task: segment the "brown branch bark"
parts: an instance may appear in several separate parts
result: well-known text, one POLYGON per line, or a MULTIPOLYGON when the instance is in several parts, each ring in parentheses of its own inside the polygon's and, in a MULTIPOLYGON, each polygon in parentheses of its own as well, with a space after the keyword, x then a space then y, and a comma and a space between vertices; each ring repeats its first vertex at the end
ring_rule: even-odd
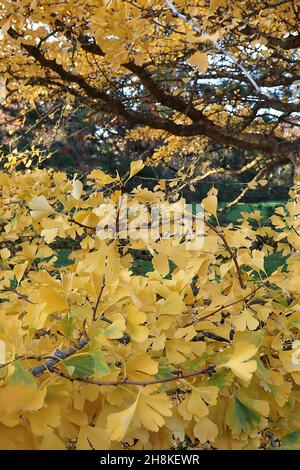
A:
POLYGON ((241 299, 236 301, 234 301, 226 305, 222 305, 212 312, 203 317, 200 318, 185 326, 187 327, 193 325, 194 325, 211 317, 215 315, 219 312, 225 309, 238 304, 245 301, 246 300, 254 294, 260 289, 264 286, 261 285, 248 294, 241 299))
POLYGON ((105 283, 105 274, 104 272, 101 286, 95 305, 93 309, 93 313, 92 320, 95 321, 97 320, 97 313, 100 301, 101 301, 102 295, 106 284, 105 283))
POLYGON ((33 304, 33 302, 29 300, 30 299, 26 296, 22 294, 15 289, 11 288, 6 288, 8 289, 2 289, 0 292, 3 293, 12 293, 16 295, 21 299, 28 303, 33 304))
MULTIPOLYGON (((247 184, 240 193, 234 200, 227 204, 226 205, 223 209, 220 209, 221 212, 225 212, 230 209, 237 205, 247 193, 251 189, 247 184)), ((260 177, 262 177, 267 170, 267 169, 265 166, 263 169, 262 167, 251 181, 250 183, 254 183, 258 181, 260 177)))
MULTIPOLYGON (((231 130, 216 124, 205 116, 202 112, 183 100, 180 96, 174 96, 159 86, 145 66, 140 66, 131 61, 124 65, 129 71, 137 76, 150 93, 153 98, 162 105, 180 113, 191 120, 192 124, 177 124, 173 120, 161 117, 158 113, 154 114, 150 111, 144 112, 131 109, 125 106, 122 100, 94 87, 82 76, 71 73, 53 59, 48 59, 39 47, 26 44, 22 44, 23 49, 43 67, 59 76, 63 83, 74 84, 91 100, 91 105, 104 102, 107 106, 107 112, 122 116, 132 124, 149 126, 154 129, 166 130, 170 134, 181 136, 205 136, 217 143, 236 147, 247 150, 259 150, 271 155, 285 155, 292 152, 296 144, 300 144, 300 142, 289 144, 278 138, 257 133, 245 133, 241 132, 235 133, 231 130)), ((86 49, 103 56, 101 49, 94 43, 84 43, 86 49)), ((11 28, 7 31, 14 39, 20 39, 20 34, 11 28)))
POLYGON ((99 381, 87 378, 73 377, 53 367, 51 371, 62 377, 73 382, 76 381, 99 386, 110 386, 129 385, 144 386, 158 384, 168 383, 172 382, 186 379, 206 374, 213 372, 216 366, 215 364, 210 364, 202 369, 195 371, 191 373, 184 373, 180 372, 178 376, 164 378, 160 379, 155 379, 147 381, 139 381, 131 380, 126 377, 120 380, 114 381, 99 381))

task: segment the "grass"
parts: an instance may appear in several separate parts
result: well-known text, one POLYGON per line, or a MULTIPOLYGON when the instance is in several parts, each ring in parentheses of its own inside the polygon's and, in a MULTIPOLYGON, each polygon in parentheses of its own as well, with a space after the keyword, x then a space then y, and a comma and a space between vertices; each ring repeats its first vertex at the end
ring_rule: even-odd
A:
MULTIPOLYGON (((260 211, 262 215, 263 220, 267 222, 273 214, 275 209, 283 204, 283 201, 267 201, 269 202, 255 203, 240 203, 231 209, 222 213, 220 213, 219 219, 222 224, 235 223, 241 218, 241 213, 245 212, 249 213, 255 211, 260 211)), ((226 207, 226 203, 220 203, 219 206, 221 209, 226 207)))
MULTIPOLYGON (((227 225, 227 224, 231 223, 235 224, 241 217, 241 213, 244 212, 249 213, 255 211, 260 211, 262 216, 263 223, 270 224, 270 217, 273 215, 276 208, 282 206, 283 201, 266 201, 268 202, 256 203, 242 203, 238 204, 233 208, 228 210, 228 212, 221 213, 219 219, 221 224, 227 225)), ((268 276, 277 269, 280 265, 285 265, 285 257, 278 253, 274 253, 269 256, 265 258, 265 270, 268 276)), ((220 208, 226 207, 226 203, 221 203, 220 208)))

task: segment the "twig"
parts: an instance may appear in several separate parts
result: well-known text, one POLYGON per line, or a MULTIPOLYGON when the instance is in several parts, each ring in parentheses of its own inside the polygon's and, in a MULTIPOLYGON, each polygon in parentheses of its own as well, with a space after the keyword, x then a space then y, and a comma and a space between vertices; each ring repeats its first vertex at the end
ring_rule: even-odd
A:
POLYGON ((213 316, 218 313, 218 312, 235 305, 245 301, 246 300, 251 296, 257 292, 257 291, 263 287, 262 285, 261 285, 256 288, 256 289, 245 296, 241 299, 230 303, 226 305, 223 305, 217 308, 217 309, 205 316, 197 319, 193 322, 187 325, 186 326, 186 327, 197 324, 199 322, 205 320, 210 317, 213 316))
POLYGON ((220 212, 225 212, 230 209, 232 208, 239 203, 239 202, 251 188, 249 185, 250 184, 256 183, 259 179, 267 170, 267 169, 268 168, 265 167, 261 168, 252 180, 248 184, 240 193, 234 200, 227 204, 226 205, 224 208, 220 209, 220 212))
POLYGON ((54 372, 60 376, 68 380, 82 382, 99 386, 115 386, 127 384, 128 385, 146 386, 155 384, 159 384, 182 380, 205 374, 210 373, 215 369, 216 365, 214 364, 209 364, 207 367, 187 374, 180 373, 180 375, 159 379, 155 379, 147 381, 136 381, 125 378, 118 381, 99 381, 91 379, 79 377, 73 377, 55 368, 52 368, 51 372, 54 372))
POLYGON ((32 301, 30 301, 28 297, 22 294, 15 289, 11 288, 6 288, 8 289, 4 289, 0 290, 0 293, 13 293, 23 300, 27 302, 27 303, 34 304, 32 301))
POLYGON ((105 271, 103 275, 102 283, 99 294, 98 295, 95 305, 93 309, 93 313, 92 320, 95 321, 96 321, 97 317, 97 312, 102 295, 105 287, 105 271))
POLYGON ((292 230, 296 233, 296 235, 300 237, 300 233, 299 233, 297 229, 296 231, 296 228, 292 226, 292 228, 291 226, 292 230))
MULTIPOLYGON (((218 44, 217 41, 211 41, 219 51, 227 57, 234 63, 237 65, 237 66, 243 73, 254 88, 259 94, 267 96, 269 99, 274 97, 270 93, 264 92, 256 82, 250 73, 234 56, 229 53, 218 44)), ((202 34, 201 28, 197 26, 192 18, 190 19, 185 15, 180 12, 175 6, 171 0, 165 0, 168 5, 172 11, 174 15, 188 23, 196 33, 202 34)))
POLYGON ((232 259, 235 266, 240 286, 243 290, 246 287, 243 280, 241 270, 237 260, 237 257, 235 252, 229 245, 224 235, 214 226, 209 222, 205 219, 205 224, 219 236, 223 243, 231 258, 232 259))
POLYGON ((31 360, 39 361, 40 362, 46 360, 44 359, 49 359, 54 357, 50 355, 43 355, 39 356, 33 355, 23 355, 21 356, 17 356, 13 359, 12 360, 2 364, 0 364, 0 369, 1 369, 10 365, 18 361, 31 360))
POLYGON ((68 221, 77 225, 82 228, 94 231, 98 230, 95 228, 97 227, 93 227, 85 225, 79 222, 74 219, 70 218, 68 218, 68 221))
MULTIPOLYGON (((86 319, 83 325, 83 333, 84 337, 75 345, 63 350, 56 349, 56 350, 51 358, 41 365, 33 368, 29 371, 35 376, 38 377, 43 374, 46 370, 51 371, 53 370, 54 366, 58 364, 62 360, 66 359, 85 347, 88 344, 89 340, 88 336, 85 330, 86 319)), ((97 318, 97 311, 103 292, 105 285, 105 272, 104 274, 100 291, 93 309, 93 314, 92 319, 94 322, 97 318)), ((107 319, 101 318, 105 321, 107 319)))

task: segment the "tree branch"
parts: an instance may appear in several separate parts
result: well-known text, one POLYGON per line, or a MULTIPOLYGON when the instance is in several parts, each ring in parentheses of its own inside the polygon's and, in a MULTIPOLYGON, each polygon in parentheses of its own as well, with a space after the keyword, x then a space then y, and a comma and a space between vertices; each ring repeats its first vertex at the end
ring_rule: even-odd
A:
POLYGON ((202 369, 195 371, 191 373, 186 373, 179 372, 180 375, 177 376, 151 380, 147 381, 139 381, 131 380, 125 377, 125 378, 118 381, 99 381, 87 378, 73 377, 53 367, 51 371, 62 377, 73 382, 76 381, 99 386, 111 386, 128 385, 145 386, 157 384, 170 383, 170 382, 182 380, 198 376, 199 375, 209 374, 213 372, 216 366, 215 364, 209 364, 208 366, 202 369))
POLYGON ((218 235, 218 236, 222 241, 232 260, 235 266, 240 286, 243 289, 247 288, 246 287, 244 283, 241 270, 237 260, 237 256, 234 249, 230 247, 224 235, 213 225, 209 222, 210 221, 205 220, 205 224, 218 235))
POLYGON ((36 377, 41 376, 44 372, 48 370, 48 371, 52 372, 54 367, 62 360, 66 359, 82 349, 88 344, 88 337, 86 336, 80 340, 75 346, 72 346, 62 351, 58 349, 54 352, 53 356, 42 364, 31 369, 30 370, 31 374, 36 377))
MULTIPOLYGON (((130 71, 136 74, 151 93, 153 97, 163 105, 168 107, 172 110, 180 112, 192 120, 192 124, 185 125, 176 123, 172 120, 147 111, 146 113, 126 107, 120 99, 98 89, 89 84, 84 77, 71 73, 53 59, 47 59, 39 47, 21 43, 24 50, 40 64, 40 66, 57 74, 63 82, 77 84, 82 91, 96 104, 102 101, 108 105, 107 112, 122 116, 132 124, 149 126, 154 129, 166 130, 168 133, 179 136, 196 136, 203 135, 208 137, 217 143, 249 150, 260 150, 272 155, 285 155, 293 152, 295 143, 288 144, 281 139, 263 134, 247 133, 235 133, 231 130, 216 124, 205 116, 202 112, 184 101, 181 97, 170 95, 160 88, 146 69, 131 62, 123 65, 130 71)), ((13 39, 20 39, 20 35, 11 27, 8 32, 13 39)), ((102 54, 97 45, 93 44, 90 47, 102 54)))

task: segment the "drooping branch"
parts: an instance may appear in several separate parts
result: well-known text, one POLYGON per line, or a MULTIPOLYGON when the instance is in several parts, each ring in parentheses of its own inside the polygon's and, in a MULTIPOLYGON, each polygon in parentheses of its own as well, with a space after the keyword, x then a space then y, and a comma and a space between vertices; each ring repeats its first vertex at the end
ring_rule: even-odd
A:
POLYGON ((265 167, 261 169, 260 169, 248 185, 246 185, 237 197, 232 201, 226 204, 226 205, 222 210, 221 208, 221 212, 224 212, 230 209, 231 209, 239 203, 251 188, 249 184, 253 184, 257 183, 267 170, 265 167))
POLYGON ((208 314, 203 317, 195 319, 193 322, 188 325, 186 325, 186 327, 188 326, 195 325, 202 321, 204 321, 222 311, 233 306, 245 301, 251 297, 259 290, 264 286, 260 285, 252 291, 241 299, 236 301, 231 302, 225 305, 222 305, 216 309, 212 312, 208 314))
MULTIPOLYGON (((217 143, 240 148, 246 150, 259 150, 271 155, 282 155, 291 154, 297 142, 288 144, 281 139, 263 134, 239 132, 235 133, 231 130, 214 123, 190 103, 186 103, 180 96, 175 96, 160 87, 145 67, 138 65, 131 61, 124 65, 128 70, 136 75, 156 101, 172 110, 180 113, 191 120, 192 124, 178 124, 171 119, 153 113, 148 110, 144 112, 130 108, 119 98, 92 86, 83 76, 68 71, 54 59, 48 59, 39 47, 21 43, 24 50, 39 63, 41 67, 51 71, 58 75, 63 83, 76 84, 79 88, 91 101, 91 107, 104 102, 107 106, 107 112, 121 116, 129 122, 136 125, 144 125, 156 129, 164 130, 171 134, 179 136, 205 136, 217 143)), ((102 56, 102 50, 94 43, 85 42, 86 46, 94 50, 102 56)), ((20 34, 11 28, 7 32, 15 39, 20 39, 20 34)))
MULTIPOLYGON (((253 76, 249 72, 244 65, 236 60, 235 57, 228 53, 223 47, 219 45, 217 41, 214 41, 213 43, 215 47, 231 61, 237 65, 237 66, 242 72, 253 87, 257 92, 257 93, 261 95, 266 94, 257 83, 253 76)), ((172 1, 173 0, 165 0, 168 5, 172 11, 174 15, 186 22, 189 23, 193 30, 199 34, 202 34, 203 32, 200 27, 196 24, 192 18, 188 18, 177 9, 172 1)))
POLYGON ((177 381, 184 380, 195 377, 201 375, 209 374, 213 372, 216 366, 215 364, 210 364, 204 368, 195 371, 191 373, 184 373, 180 371, 174 371, 174 376, 170 377, 149 380, 147 381, 139 381, 128 379, 126 376, 122 379, 114 381, 102 381, 79 377, 73 377, 54 367, 51 371, 62 377, 73 382, 82 382, 88 384, 92 384, 98 386, 114 386, 127 385, 146 386, 151 385, 168 383, 177 381))

